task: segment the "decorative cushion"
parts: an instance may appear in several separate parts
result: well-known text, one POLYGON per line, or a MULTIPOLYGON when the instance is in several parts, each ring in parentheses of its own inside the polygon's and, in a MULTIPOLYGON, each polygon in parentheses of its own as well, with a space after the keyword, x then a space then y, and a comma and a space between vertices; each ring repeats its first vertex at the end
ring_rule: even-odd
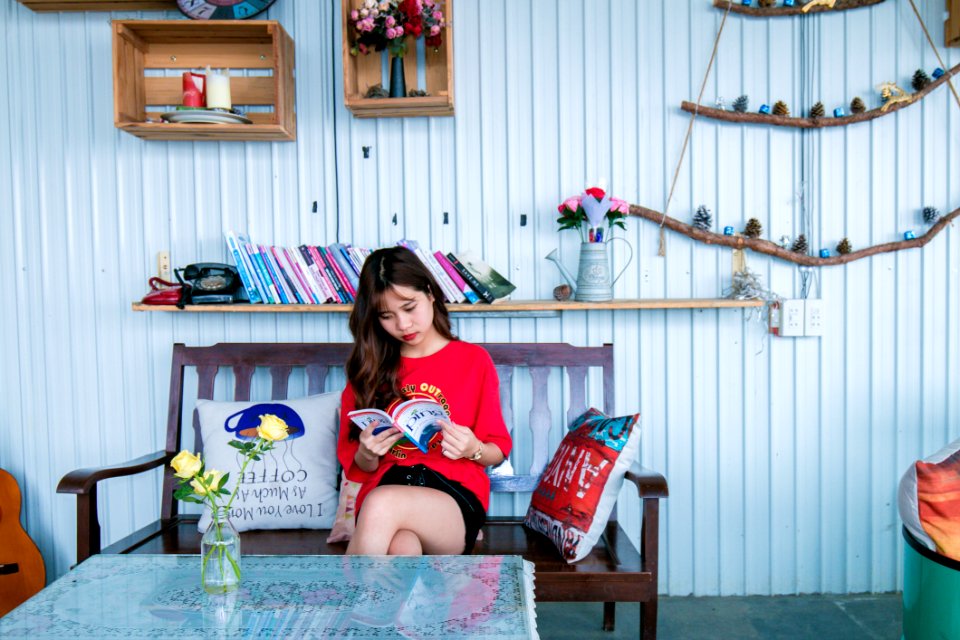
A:
MULTIPOLYGON (((199 419, 206 468, 231 473, 226 488, 231 491, 237 481, 243 456, 227 443, 232 440, 255 437, 260 415, 273 414, 285 420, 291 435, 278 443, 258 461, 251 461, 246 468, 241 485, 230 511, 231 521, 238 531, 261 529, 329 528, 333 524, 337 501, 337 467, 336 448, 338 425, 336 417, 342 394, 335 392, 297 399, 272 402, 222 402, 199 400, 195 409, 199 419)), ((204 532, 211 520, 206 507, 197 527, 204 532)))
POLYGON ((934 454, 912 465, 901 479, 899 495, 899 508, 902 520, 909 531, 920 541, 929 547, 950 558, 960 561, 960 440, 956 440, 934 454))
POLYGON ((592 408, 573 422, 543 474, 532 496, 525 520, 525 525, 548 536, 568 562, 576 562, 588 554, 601 535, 620 491, 626 471, 638 457, 640 435, 639 414, 612 418, 592 408))

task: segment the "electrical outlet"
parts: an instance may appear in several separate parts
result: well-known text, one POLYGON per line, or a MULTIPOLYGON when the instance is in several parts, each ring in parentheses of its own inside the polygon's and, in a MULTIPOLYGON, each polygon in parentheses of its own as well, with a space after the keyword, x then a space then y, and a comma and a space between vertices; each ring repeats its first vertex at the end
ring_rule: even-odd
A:
POLYGON ((805 313, 804 326, 804 334, 807 336, 822 336, 824 333, 824 305, 822 300, 818 299, 806 299, 804 302, 805 313))
POLYGON ((779 335, 785 337, 798 337, 804 335, 804 300, 800 299, 782 300, 780 316, 780 330, 779 335))
POLYGON ((170 256, 169 251, 160 251, 157 255, 157 267, 158 277, 163 280, 171 281, 171 277, 170 256))

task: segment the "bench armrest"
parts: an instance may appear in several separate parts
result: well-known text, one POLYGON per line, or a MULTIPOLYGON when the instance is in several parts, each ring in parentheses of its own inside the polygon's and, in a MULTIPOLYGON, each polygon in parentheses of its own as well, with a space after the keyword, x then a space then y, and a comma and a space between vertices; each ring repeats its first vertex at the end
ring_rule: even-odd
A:
POLYGON ((60 481, 57 488, 58 493, 77 495, 77 564, 91 556, 101 551, 101 532, 97 509, 97 486, 100 481, 111 478, 135 475, 165 465, 173 458, 174 454, 166 451, 157 451, 124 463, 99 467, 77 469, 66 474, 60 481))
POLYGON ((625 479, 632 482, 637 486, 638 494, 641 498, 660 498, 669 496, 667 482, 663 475, 657 472, 635 464, 626 472, 625 479))

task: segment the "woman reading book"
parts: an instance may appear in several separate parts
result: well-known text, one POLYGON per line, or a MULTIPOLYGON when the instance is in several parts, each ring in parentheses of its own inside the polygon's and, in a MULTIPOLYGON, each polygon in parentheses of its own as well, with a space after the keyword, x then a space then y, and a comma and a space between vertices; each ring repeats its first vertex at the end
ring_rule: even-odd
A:
POLYGON ((346 364, 348 382, 342 396, 338 458, 349 479, 363 483, 356 500, 357 524, 346 553, 404 555, 469 553, 484 522, 490 498, 490 484, 484 468, 501 463, 513 445, 501 414, 498 376, 489 354, 480 347, 457 339, 451 332, 449 318, 439 286, 414 253, 403 247, 376 250, 367 258, 361 271, 356 301, 348 323, 356 342, 346 364), (439 420, 440 430, 432 435, 423 452, 406 439, 396 426, 378 431, 372 428, 361 430, 347 416, 354 409, 375 408, 390 414, 397 404, 414 398, 435 399, 444 409, 448 418, 439 420))

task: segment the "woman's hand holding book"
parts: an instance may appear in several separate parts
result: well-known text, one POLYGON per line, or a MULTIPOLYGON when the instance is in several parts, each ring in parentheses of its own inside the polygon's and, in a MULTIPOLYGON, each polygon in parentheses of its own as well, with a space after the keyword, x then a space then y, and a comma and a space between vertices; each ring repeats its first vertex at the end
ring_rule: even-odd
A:
POLYGON ((400 429, 395 427, 382 430, 374 434, 372 429, 366 429, 360 433, 358 450, 355 456, 355 461, 362 470, 369 472, 374 471, 379 465, 380 457, 386 454, 404 435, 400 429))

